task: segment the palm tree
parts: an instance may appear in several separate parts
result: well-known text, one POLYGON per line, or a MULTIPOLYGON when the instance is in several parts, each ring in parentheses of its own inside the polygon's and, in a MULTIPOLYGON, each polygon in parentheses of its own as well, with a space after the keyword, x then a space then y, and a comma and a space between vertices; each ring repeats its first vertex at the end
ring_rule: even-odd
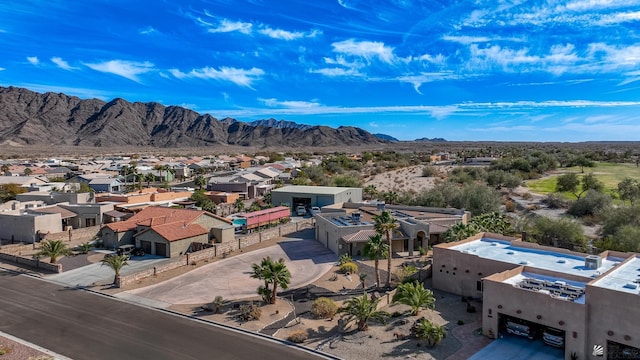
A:
POLYGON ((118 255, 114 256, 106 257, 101 260, 101 266, 106 265, 113 269, 115 274, 113 283, 114 285, 118 283, 118 281, 121 269, 128 264, 126 255, 118 255))
POLYGON ((392 246, 392 232, 399 227, 397 220, 393 218, 390 212, 385 210, 379 215, 373 217, 374 221, 374 227, 375 231, 379 234, 385 234, 387 242, 388 247, 387 266, 387 277, 385 285, 388 289, 390 287, 391 275, 392 246))
POLYGON ((146 175, 137 172, 137 169, 134 169, 134 174, 133 172, 134 178, 134 188, 137 188, 139 191, 142 187, 142 184, 141 184, 145 176, 146 175), (137 181, 137 185, 136 187, 136 183, 137 181))
POLYGON ((31 168, 27 167, 28 168, 25 168, 23 172, 25 176, 28 176, 32 174, 33 172, 31 168))
POLYGON ((9 170, 9 166, 7 164, 3 164, 0 168, 0 170, 4 176, 9 170))
POLYGON ((150 186, 150 182, 155 181, 155 175, 153 173, 149 172, 144 175, 144 181, 148 182, 147 183, 147 188, 151 187, 150 186))
POLYGON ((342 318, 348 323, 355 320, 357 323, 357 327, 359 331, 367 330, 369 321, 372 319, 377 320, 383 323, 385 322, 385 318, 389 316, 388 312, 377 310, 377 306, 380 299, 370 300, 366 293, 362 293, 364 295, 351 298, 344 302, 343 306, 338 309, 338 313, 343 313, 342 318))
POLYGON ((370 259, 374 260, 374 266, 376 278, 376 286, 380 287, 379 260, 381 258, 386 258, 388 255, 388 244, 383 242, 381 234, 374 234, 376 235, 370 236, 369 240, 364 246, 363 251, 364 255, 370 259))
POLYGON ((423 284, 416 281, 398 285, 396 293, 393 297, 393 303, 398 303, 410 306, 412 316, 418 315, 421 309, 433 309, 435 306, 435 298, 432 291, 424 288, 423 284))
POLYGON ((199 187, 197 188, 200 190, 201 190, 203 186, 207 184, 207 182, 204 176, 200 175, 197 175, 194 179, 194 185, 199 187))
POLYGON ((428 320, 423 318, 424 319, 419 320, 416 325, 412 328, 412 332, 420 339, 425 341, 430 348, 436 345, 443 339, 446 337, 446 328, 443 326, 439 326, 433 323, 428 320))
POLYGON ((388 191, 390 192, 386 192, 383 194, 383 198, 386 203, 393 204, 398 202, 399 196, 397 192, 393 191, 388 191))
POLYGON ((244 210, 245 206, 244 202, 241 198, 237 198, 234 203, 234 207, 236 210, 236 212, 240 212, 244 210))
POLYGON ((283 289, 287 289, 290 283, 291 275, 287 267, 283 258, 281 258, 277 261, 273 261, 270 257, 263 258, 260 264, 252 264, 253 274, 250 276, 264 281, 265 285, 258 288, 258 293, 262 295, 263 299, 272 304, 276 304, 278 285, 283 289))
POLYGON ((369 185, 365 187, 363 191, 366 196, 367 199, 373 199, 373 198, 378 192, 375 185, 369 185))
POLYGON ((63 241, 59 240, 49 240, 42 243, 42 250, 35 255, 38 257, 45 256, 50 258, 50 263, 55 264, 58 258, 62 256, 67 256, 72 254, 72 251, 66 247, 66 245, 63 241))

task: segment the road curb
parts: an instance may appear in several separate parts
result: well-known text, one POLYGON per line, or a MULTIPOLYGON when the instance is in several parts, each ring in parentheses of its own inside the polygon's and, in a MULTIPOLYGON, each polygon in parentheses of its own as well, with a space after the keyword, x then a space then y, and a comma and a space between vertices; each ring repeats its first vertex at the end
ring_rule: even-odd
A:
POLYGON ((289 341, 276 338, 263 334, 236 327, 226 324, 200 318, 168 309, 155 308, 150 306, 129 301, 125 299, 119 298, 112 295, 99 292, 95 290, 79 287, 74 289, 85 291, 100 296, 106 297, 115 300, 157 311, 166 313, 171 315, 188 319, 212 326, 216 326, 231 331, 247 335, 264 340, 276 343, 302 351, 313 354, 325 359, 336 360, 344 360, 337 356, 296 344, 289 341))

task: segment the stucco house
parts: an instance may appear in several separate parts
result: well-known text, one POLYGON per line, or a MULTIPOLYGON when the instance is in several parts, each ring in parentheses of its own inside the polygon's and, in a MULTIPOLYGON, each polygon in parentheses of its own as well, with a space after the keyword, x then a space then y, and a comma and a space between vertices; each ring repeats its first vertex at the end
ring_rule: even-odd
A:
POLYGON ((234 229, 232 221, 201 210, 186 209, 151 206, 144 209, 125 221, 106 224, 100 231, 100 236, 105 246, 109 248, 113 248, 127 244, 133 244, 142 249, 147 253, 161 256, 172 257, 178 256, 188 252, 192 243, 217 243, 234 241, 234 229))

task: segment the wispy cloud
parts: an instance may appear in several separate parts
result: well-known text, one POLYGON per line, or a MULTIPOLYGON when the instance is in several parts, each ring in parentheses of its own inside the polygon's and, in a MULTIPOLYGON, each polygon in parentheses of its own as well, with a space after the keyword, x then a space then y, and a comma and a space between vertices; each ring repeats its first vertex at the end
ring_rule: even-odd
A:
POLYGON ((312 31, 307 33, 298 31, 290 31, 279 29, 275 29, 268 27, 262 27, 257 31, 261 34, 267 36, 271 38, 289 41, 298 39, 302 38, 306 38, 318 36, 321 32, 317 30, 312 31))
POLYGON ((344 68, 335 67, 331 68, 326 68, 312 69, 308 71, 311 73, 320 74, 329 77, 360 77, 364 75, 357 70, 352 68, 344 68))
POLYGON ((6 70, 6 68, 0 67, 0 71, 2 71, 6 70))
POLYGON ((152 34, 157 32, 157 31, 154 27, 150 26, 147 26, 139 31, 139 34, 143 35, 147 35, 152 34))
POLYGON ((414 87, 415 91, 421 94, 420 87, 425 83, 441 80, 460 78, 456 75, 448 72, 443 72, 439 73, 422 73, 414 75, 406 75, 396 78, 396 80, 412 84, 414 87))
POLYGON ((262 98, 257 99, 266 106, 273 108, 279 108, 300 109, 304 109, 313 108, 321 106, 317 101, 281 101, 274 98, 268 98, 270 99, 262 98))
POLYGON ((206 67, 199 69, 194 69, 187 73, 181 71, 177 69, 169 69, 170 73, 175 77, 179 79, 190 78, 211 79, 215 80, 232 82, 240 86, 251 88, 252 83, 258 80, 260 80, 265 73, 263 70, 258 68, 244 69, 229 67, 220 67, 219 70, 211 67, 206 67))
MULTIPOLYGON (((68 95, 77 96, 83 98, 96 98, 102 100, 107 100, 114 97, 114 94, 102 90, 74 87, 70 87, 51 85, 46 84, 26 83, 21 83, 17 84, 13 84, 11 85, 27 88, 33 91, 40 92, 48 92, 63 93, 68 95)), ((119 92, 118 96, 123 96, 123 94, 119 92)))
POLYGON ((252 23, 238 21, 234 21, 227 19, 222 19, 216 27, 212 24, 204 22, 203 23, 212 27, 208 29, 208 32, 213 33, 227 33, 236 31, 245 34, 251 34, 252 29, 253 25, 252 23))
POLYGON ((33 65, 37 65, 39 64, 39 60, 37 56, 34 56, 30 57, 26 57, 27 61, 33 65))
POLYGON ((111 60, 106 62, 96 63, 84 63, 84 65, 96 71, 117 75, 139 83, 141 82, 139 75, 155 70, 153 63, 147 61, 141 62, 122 60, 111 60))
POLYGON ((61 69, 69 71, 79 69, 76 67, 70 66, 68 62, 59 57, 52 57, 50 60, 61 69))
POLYGON ((369 61, 376 59, 386 63, 391 63, 395 61, 394 48, 387 46, 382 42, 366 41, 357 41, 353 39, 346 40, 332 43, 333 51, 337 53, 361 57, 369 61))
POLYGON ((492 39, 488 37, 484 36, 456 36, 446 35, 441 38, 446 41, 455 42, 463 44, 482 43, 491 41, 492 39))

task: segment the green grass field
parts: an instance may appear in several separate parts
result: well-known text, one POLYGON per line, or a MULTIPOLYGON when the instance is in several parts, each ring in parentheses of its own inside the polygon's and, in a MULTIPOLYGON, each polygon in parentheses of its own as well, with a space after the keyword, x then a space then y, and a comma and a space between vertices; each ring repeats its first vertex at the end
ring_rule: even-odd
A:
MULTIPOLYGON (((617 184, 626 178, 631 178, 640 180, 640 168, 633 164, 611 163, 597 163, 592 168, 584 167, 584 174, 593 173, 600 181, 604 183, 606 193, 617 195, 617 184)), ((533 192, 542 194, 546 194, 555 192, 556 186, 556 175, 552 175, 541 179, 525 181, 525 185, 533 192)), ((581 176, 580 167, 570 167, 568 168, 558 168, 558 174, 569 172, 574 172, 581 176)), ((575 199, 575 195, 568 193, 564 193, 565 197, 575 199)))

